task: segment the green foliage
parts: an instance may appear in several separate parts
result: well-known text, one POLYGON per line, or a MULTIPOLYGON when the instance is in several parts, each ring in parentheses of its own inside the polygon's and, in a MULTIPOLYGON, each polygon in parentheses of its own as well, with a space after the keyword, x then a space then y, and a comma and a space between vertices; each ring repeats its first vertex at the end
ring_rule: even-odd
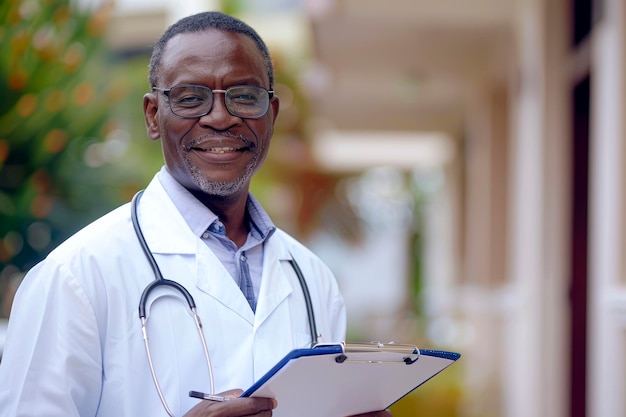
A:
MULTIPOLYGON (((111 57, 101 38, 108 19, 109 3, 92 12, 80 10, 68 0, 11 0, 0 2, 0 137, 0 295, 5 289, 9 275, 24 271, 74 231, 121 200, 120 189, 134 185, 125 183, 118 178, 104 175, 105 166, 124 145, 117 134, 120 123, 112 118, 109 110, 125 96, 129 82, 109 71, 111 57)), ((7 314, 5 305, 0 314, 7 314)))

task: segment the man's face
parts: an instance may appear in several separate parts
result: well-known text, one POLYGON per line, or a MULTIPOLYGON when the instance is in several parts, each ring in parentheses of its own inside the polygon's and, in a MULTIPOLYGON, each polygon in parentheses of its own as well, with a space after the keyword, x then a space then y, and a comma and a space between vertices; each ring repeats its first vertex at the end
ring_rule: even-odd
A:
MULTIPOLYGON (((268 152, 274 124, 278 111, 278 97, 273 97, 267 113, 259 119, 245 119, 231 115, 225 107, 224 94, 215 93, 212 110, 206 115, 198 118, 186 119, 173 114, 169 106, 168 97, 159 91, 144 95, 144 109, 149 137, 155 140, 161 138, 164 157, 167 169, 183 186, 192 191, 201 191, 212 195, 231 196, 243 192, 247 193, 251 177, 258 171, 268 152)), ((200 32, 179 34, 169 40, 162 57, 158 87, 166 89, 182 84, 196 84, 219 90, 225 90, 232 86, 245 85, 269 88, 269 79, 262 56, 253 40, 242 34, 211 29, 200 32)))

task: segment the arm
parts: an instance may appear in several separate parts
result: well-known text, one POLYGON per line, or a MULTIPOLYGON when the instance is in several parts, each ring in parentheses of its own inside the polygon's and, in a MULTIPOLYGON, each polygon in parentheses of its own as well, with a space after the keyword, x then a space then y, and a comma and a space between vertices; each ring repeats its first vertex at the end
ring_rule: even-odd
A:
POLYGON ((101 383, 100 345, 94 313, 80 285, 59 265, 54 262, 44 262, 31 270, 18 290, 11 315, 6 346, 0 371, 0 416, 33 415, 60 416, 94 416, 97 410, 101 383))

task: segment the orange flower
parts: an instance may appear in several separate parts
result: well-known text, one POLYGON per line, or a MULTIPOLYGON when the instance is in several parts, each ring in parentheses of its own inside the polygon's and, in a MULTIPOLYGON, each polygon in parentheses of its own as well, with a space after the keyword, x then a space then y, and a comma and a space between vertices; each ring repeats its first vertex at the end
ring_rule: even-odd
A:
POLYGON ((63 150, 67 144, 68 138, 68 134, 64 131, 60 129, 52 129, 44 138, 44 146, 46 150, 51 153, 57 153, 63 150))
POLYGON ((20 98, 17 104, 17 111, 19 115, 25 118, 31 116, 35 111, 37 107, 37 97, 33 94, 26 94, 20 98))
POLYGON ((8 19, 7 19, 11 25, 18 25, 18 24, 22 23, 23 19, 19 9, 21 9, 18 7, 13 7, 9 10, 8 19))
POLYGON ((35 197, 31 203, 30 207, 30 211, 34 218, 45 218, 50 212, 52 208, 53 204, 53 199, 49 196, 40 194, 35 197))
POLYGON ((32 174, 31 179, 32 184, 38 193, 44 193, 48 191, 51 187, 51 180, 49 175, 44 169, 40 169, 32 174))
POLYGON ((88 23, 87 30, 88 34, 95 37, 103 34, 105 30, 110 17, 111 12, 113 8, 113 1, 105 1, 100 5, 98 9, 92 16, 88 23))
POLYGON ((83 82, 77 86, 74 90, 74 100, 78 106, 84 106, 88 104, 92 99, 95 93, 93 86, 87 82, 83 82))
POLYGON ((61 26, 65 25, 70 18, 71 17, 71 13, 70 6, 68 5, 64 5, 56 10, 54 14, 53 19, 57 26, 61 26))
POLYGON ((9 152, 9 142, 6 140, 0 140, 0 164, 4 163, 7 160, 9 152))
POLYGON ((63 62, 65 69, 69 72, 73 72, 77 70, 83 61, 84 57, 84 47, 79 43, 73 43, 68 49, 65 54, 63 58, 63 62))
POLYGON ((23 89, 27 85, 28 81, 28 75, 25 70, 19 68, 15 68, 9 75, 8 80, 8 84, 11 89, 15 91, 19 91, 23 89))
POLYGON ((29 32, 25 28, 14 35, 11 41, 11 47, 12 47, 11 51, 14 57, 21 58, 28 49, 31 43, 31 37, 29 32))
POLYGON ((55 38, 57 35, 54 29, 51 25, 46 25, 37 31, 33 39, 33 45, 38 56, 44 61, 53 61, 58 55, 59 51, 59 47, 56 43, 55 38))

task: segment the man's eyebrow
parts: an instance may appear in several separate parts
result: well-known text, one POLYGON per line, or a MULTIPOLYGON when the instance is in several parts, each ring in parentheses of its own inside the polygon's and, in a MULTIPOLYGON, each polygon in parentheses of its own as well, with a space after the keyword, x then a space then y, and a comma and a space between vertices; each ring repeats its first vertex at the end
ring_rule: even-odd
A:
POLYGON ((244 85, 259 86, 263 86, 264 82, 263 78, 249 76, 251 77, 234 78, 232 82, 231 83, 229 79, 229 85, 244 85))

